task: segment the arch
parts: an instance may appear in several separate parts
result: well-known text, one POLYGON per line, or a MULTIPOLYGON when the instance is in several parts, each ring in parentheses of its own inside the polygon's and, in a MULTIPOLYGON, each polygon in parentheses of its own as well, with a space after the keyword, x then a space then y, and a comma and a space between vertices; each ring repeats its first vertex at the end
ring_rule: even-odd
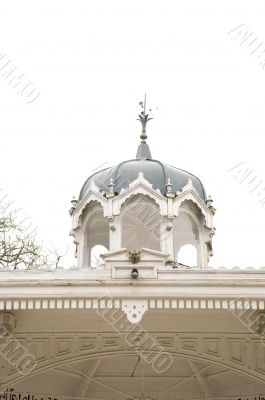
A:
POLYGON ((140 177, 131 183, 129 189, 121 191, 121 193, 114 199, 113 204, 113 213, 116 215, 120 214, 122 208, 126 202, 131 200, 134 196, 139 195, 143 195, 151 199, 156 203, 159 208, 160 213, 164 215, 167 213, 167 200, 161 193, 158 189, 154 190, 151 184, 142 177, 140 177))
POLYGON ((177 261, 187 266, 194 267, 197 265, 197 260, 198 256, 196 247, 192 244, 186 244, 182 246, 181 246, 178 252, 177 257, 177 261))
POLYGON ((82 243, 79 256, 82 266, 82 268, 91 267, 95 267, 95 263, 93 266, 91 264, 91 253, 93 248, 94 250, 96 246, 104 247, 108 252, 109 246, 109 224, 107 219, 103 213, 103 207, 99 203, 94 201, 90 203, 82 217, 82 229, 80 238, 82 243))
POLYGON ((154 250, 160 251, 160 232, 161 218, 158 206, 153 199, 148 196, 141 194, 133 195, 126 201, 121 210, 122 240, 122 247, 126 248, 130 250, 136 249, 147 248, 154 250))
POLYGON ((93 269, 98 267, 103 266, 104 263, 102 258, 99 256, 102 254, 104 254, 108 252, 108 248, 102 245, 96 244, 91 249, 91 254, 90 258, 91 260, 90 264, 93 269))
POLYGON ((173 204, 174 214, 177 215, 179 210, 184 203, 189 203, 194 205, 200 212, 203 217, 204 215, 204 223, 208 228, 212 228, 213 224, 213 219, 212 221, 213 216, 207 206, 201 201, 200 197, 194 194, 192 190, 187 192, 181 193, 180 195, 175 198, 173 204))
MULTIPOLYGON (((178 216, 173 219, 173 245, 174 259, 178 262, 191 266, 196 266, 200 268, 206 267, 205 262, 205 248, 204 244, 205 230, 205 223, 204 216, 201 212, 200 208, 191 200, 184 200, 178 211, 178 216), (187 256, 187 249, 189 249, 189 253, 191 253, 191 245, 196 249, 196 257, 197 259, 195 263, 195 254, 192 258, 187 256), (188 262, 180 260, 184 255, 188 262)), ((194 255, 194 250, 192 250, 192 251, 194 255)))
MULTIPOLYGON (((134 356, 138 353, 134 350, 122 349, 114 350, 112 350, 96 352, 97 353, 79 355, 71 354, 61 360, 52 359, 50 363, 43 365, 38 368, 33 370, 30 374, 22 375, 17 372, 10 376, 10 379, 7 379, 3 382, 5 386, 13 385, 31 378, 40 374, 42 374, 57 367, 68 364, 86 360, 90 360, 123 356, 134 356)), ((264 373, 258 372, 245 366, 245 367, 235 363, 229 363, 221 357, 218 359, 214 359, 202 354, 199 355, 195 354, 189 354, 176 350, 172 350, 167 348, 165 353, 175 357, 195 361, 209 364, 213 366, 221 367, 233 372, 254 380, 254 381, 265 385, 265 378, 264 373)), ((154 348, 152 348, 151 355, 155 355, 161 353, 161 351, 154 348)))
POLYGON ((80 209, 79 208, 77 212, 73 214, 73 229, 77 229, 80 225, 83 218, 87 211, 87 209, 91 207, 91 205, 96 203, 103 207, 104 213, 105 216, 106 214, 107 200, 100 192, 96 192, 94 189, 93 191, 89 191, 85 197, 82 201, 82 205, 80 209))
POLYGON ((180 212, 178 217, 173 220, 173 231, 174 249, 176 254, 181 247, 187 244, 191 244, 192 245, 197 246, 197 243, 199 235, 199 229, 198 225, 194 222, 193 218, 186 212, 180 212))

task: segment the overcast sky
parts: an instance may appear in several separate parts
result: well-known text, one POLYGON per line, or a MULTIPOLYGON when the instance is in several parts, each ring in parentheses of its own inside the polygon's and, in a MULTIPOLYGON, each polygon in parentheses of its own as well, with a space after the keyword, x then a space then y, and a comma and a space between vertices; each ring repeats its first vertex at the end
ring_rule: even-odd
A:
POLYGON ((39 230, 39 237, 64 251, 70 242, 68 235, 72 223, 68 212, 72 195, 77 196, 83 183, 93 170, 103 164, 110 165, 135 157, 140 135, 140 124, 137 120, 138 104, 147 92, 149 107, 159 107, 148 127, 148 141, 153 157, 197 175, 204 183, 207 193, 213 197, 216 209, 213 266, 265 266, 264 252, 265 220, 265 190, 264 154, 265 122, 264 114, 265 96, 265 46, 265 5, 264 1, 115 1, 1 1, 0 28, 2 63, 0 58, 1 153, 0 164, 0 187, 21 210, 21 215, 28 215, 39 230), (9 83, 3 60, 4 56, 34 84, 35 93, 41 94, 31 103, 29 89, 21 93, 9 83))

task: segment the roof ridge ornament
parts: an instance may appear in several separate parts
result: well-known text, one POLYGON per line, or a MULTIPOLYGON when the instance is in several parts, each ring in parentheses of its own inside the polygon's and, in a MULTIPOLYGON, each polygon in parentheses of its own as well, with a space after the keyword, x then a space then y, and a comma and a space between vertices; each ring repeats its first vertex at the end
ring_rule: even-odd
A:
MULTIPOLYGON (((139 146, 138 147, 136 158, 143 159, 152 159, 151 153, 148 144, 146 143, 147 137, 146 130, 147 122, 154 118, 148 116, 150 115, 146 113, 146 95, 145 93, 144 100, 144 101, 139 102, 139 106, 141 106, 142 110, 138 116, 140 118, 136 119, 141 122, 142 126, 142 132, 140 136, 141 140, 141 142, 139 146)), ((147 110, 152 112, 152 109, 147 110)))

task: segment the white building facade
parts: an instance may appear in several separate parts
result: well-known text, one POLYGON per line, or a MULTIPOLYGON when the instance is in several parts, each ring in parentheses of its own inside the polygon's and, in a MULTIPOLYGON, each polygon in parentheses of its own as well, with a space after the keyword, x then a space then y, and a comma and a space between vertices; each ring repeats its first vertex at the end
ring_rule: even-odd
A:
POLYGON ((174 400, 191 399, 246 399, 261 400, 265 398, 265 270, 213 269, 208 265, 212 252, 212 238, 215 232, 213 221, 215 210, 211 198, 207 198, 202 183, 196 176, 153 159, 146 141, 146 125, 149 119, 144 106, 139 118, 142 124, 142 135, 136 158, 99 172, 88 178, 81 190, 78 200, 73 199, 70 212, 72 219, 72 234, 76 248, 77 266, 71 270, 43 271, 4 271, 0 275, 0 397, 5 400, 76 399, 106 400, 139 399, 174 400))

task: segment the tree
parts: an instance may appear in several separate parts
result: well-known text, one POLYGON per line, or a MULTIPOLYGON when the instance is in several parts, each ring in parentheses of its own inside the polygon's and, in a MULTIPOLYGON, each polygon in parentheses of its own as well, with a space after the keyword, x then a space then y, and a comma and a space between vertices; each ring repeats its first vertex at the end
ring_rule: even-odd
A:
POLYGON ((18 269, 39 269, 48 268, 53 266, 57 267, 62 256, 55 251, 50 251, 41 244, 38 241, 36 233, 31 233, 29 232, 17 223, 14 215, 10 214, 9 216, 0 216, 0 268, 15 270, 18 269))

